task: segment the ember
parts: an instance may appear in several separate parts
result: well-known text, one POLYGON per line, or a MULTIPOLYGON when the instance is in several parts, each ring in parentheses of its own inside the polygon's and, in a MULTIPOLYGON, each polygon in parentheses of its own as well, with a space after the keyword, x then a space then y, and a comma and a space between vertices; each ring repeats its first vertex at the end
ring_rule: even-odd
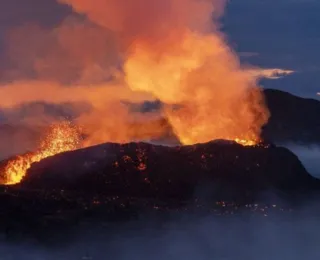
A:
POLYGON ((47 135, 41 143, 38 149, 35 153, 29 153, 25 155, 19 156, 15 159, 9 161, 5 169, 4 176, 3 184, 7 185, 11 185, 19 183, 25 176, 27 171, 33 163, 38 162, 45 158, 64 152, 74 150, 80 147, 80 135, 78 129, 69 122, 66 121, 61 123, 51 126, 47 135))

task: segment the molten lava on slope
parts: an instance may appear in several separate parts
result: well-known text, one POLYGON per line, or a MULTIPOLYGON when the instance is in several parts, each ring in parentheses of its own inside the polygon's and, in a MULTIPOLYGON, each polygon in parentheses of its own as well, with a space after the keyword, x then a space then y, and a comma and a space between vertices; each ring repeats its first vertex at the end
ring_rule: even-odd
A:
POLYGON ((37 151, 20 155, 13 159, 9 160, 4 170, 4 175, 2 180, 2 184, 11 185, 19 183, 25 176, 27 171, 33 163, 38 162, 45 158, 64 152, 74 150, 80 147, 80 133, 78 129, 69 122, 65 121, 51 126, 47 134, 40 144, 40 145, 37 151))

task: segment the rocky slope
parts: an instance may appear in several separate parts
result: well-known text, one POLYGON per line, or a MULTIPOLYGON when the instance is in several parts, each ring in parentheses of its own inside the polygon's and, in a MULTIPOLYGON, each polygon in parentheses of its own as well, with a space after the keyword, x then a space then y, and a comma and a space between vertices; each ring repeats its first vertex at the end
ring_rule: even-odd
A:
POLYGON ((185 200, 197 196, 197 190, 207 190, 206 195, 215 200, 243 200, 255 198, 256 194, 269 190, 275 190, 287 193, 299 193, 320 188, 320 180, 315 179, 308 174, 296 156, 287 149, 273 146, 265 146, 245 147, 232 142, 222 141, 214 141, 209 143, 190 146, 172 147, 159 146, 143 143, 118 144, 108 143, 97 146, 62 154, 46 159, 33 165, 20 186, 25 189, 68 190, 112 196, 150 198, 157 198, 185 200))

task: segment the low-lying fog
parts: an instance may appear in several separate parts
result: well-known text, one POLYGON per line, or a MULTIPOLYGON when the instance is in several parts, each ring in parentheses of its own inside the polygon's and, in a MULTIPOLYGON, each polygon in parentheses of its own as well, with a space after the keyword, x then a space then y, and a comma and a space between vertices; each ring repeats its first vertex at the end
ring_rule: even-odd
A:
POLYGON ((320 239, 319 220, 302 210, 285 219, 280 213, 275 217, 262 217, 256 218, 247 216, 243 217, 227 216, 222 218, 204 217, 191 217, 185 216, 183 220, 169 222, 164 228, 160 223, 131 223, 117 227, 113 226, 113 230, 101 228, 89 228, 77 235, 75 240, 69 244, 62 246, 52 247, 31 243, 9 245, 5 243, 0 243, 0 255, 3 260, 15 259, 32 260, 71 260, 75 259, 118 260, 241 260, 307 260, 320 259, 319 243, 320 239))

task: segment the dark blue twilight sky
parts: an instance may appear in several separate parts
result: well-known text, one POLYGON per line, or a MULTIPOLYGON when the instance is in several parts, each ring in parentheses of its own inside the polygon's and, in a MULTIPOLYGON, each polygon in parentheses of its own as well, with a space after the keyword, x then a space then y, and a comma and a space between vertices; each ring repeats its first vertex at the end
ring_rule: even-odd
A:
POLYGON ((299 95, 317 98, 316 94, 320 89, 320 53, 319 49, 320 45, 320 1, 316 0, 279 0, 275 1, 259 0, 231 0, 227 8, 227 14, 224 19, 225 30, 229 36, 230 42, 236 46, 237 51, 242 52, 249 52, 256 53, 256 56, 243 59, 253 64, 265 67, 277 67, 296 70, 298 72, 291 76, 280 79, 281 80, 264 81, 263 85, 270 88, 276 88, 288 91, 299 95))
MULTIPOLYGON (((264 67, 290 69, 297 71, 295 74, 278 80, 266 80, 261 83, 266 87, 282 89, 298 95, 316 98, 320 98, 316 93, 320 91, 320 53, 318 49, 320 45, 320 0, 279 0, 275 1, 263 0, 230 0, 223 21, 223 30, 227 32, 230 44, 237 52, 242 53, 242 61, 264 67)), ((6 65, 2 58, 4 54, 3 41, 7 30, 15 26, 30 22, 37 22, 44 26, 52 27, 60 21, 71 12, 69 8, 57 4, 55 0, 0 0, 0 69, 3 69, 6 65)))

